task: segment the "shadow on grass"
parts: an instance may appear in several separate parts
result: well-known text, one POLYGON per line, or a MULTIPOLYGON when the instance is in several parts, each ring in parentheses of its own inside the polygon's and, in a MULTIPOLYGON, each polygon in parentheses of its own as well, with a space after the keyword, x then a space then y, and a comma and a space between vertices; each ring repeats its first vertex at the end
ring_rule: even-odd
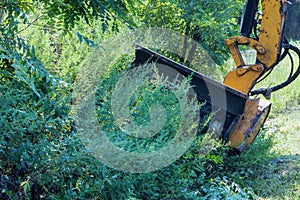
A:
POLYGON ((266 165, 265 167, 260 169, 256 172, 257 176, 254 180, 254 187, 256 194, 262 197, 266 197, 272 199, 300 199, 300 155, 297 154, 293 155, 287 155, 279 156, 266 165))
POLYGON ((249 150, 241 155, 237 156, 225 157, 223 163, 213 166, 211 170, 209 170, 208 178, 213 178, 225 176, 232 180, 242 188, 251 189, 255 194, 254 198, 261 199, 300 199, 300 154, 290 155, 282 155, 272 150, 272 148, 276 143, 276 135, 267 134, 267 130, 263 130, 249 150))

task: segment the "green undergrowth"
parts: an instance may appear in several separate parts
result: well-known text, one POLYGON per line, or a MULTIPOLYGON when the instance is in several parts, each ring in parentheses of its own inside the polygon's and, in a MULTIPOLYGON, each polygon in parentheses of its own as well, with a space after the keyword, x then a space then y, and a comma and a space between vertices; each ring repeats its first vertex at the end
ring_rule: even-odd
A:
MULTIPOLYGON (((57 86, 55 81, 50 78, 48 74, 44 74, 42 78, 49 79, 48 85, 41 81, 41 77, 33 77, 31 81, 40 83, 34 88, 39 92, 39 96, 25 83, 13 77, 1 80, 7 83, 0 87, 1 113, 0 123, 1 127, 1 141, 0 146, 1 166, 1 191, 0 195, 1 199, 200 199, 215 198, 222 199, 226 198, 247 199, 254 195, 251 189, 245 189, 231 179, 225 177, 213 178, 208 178, 208 170, 214 165, 224 163, 225 150, 221 146, 217 152, 216 147, 210 148, 214 152, 205 151, 203 136, 198 135, 185 153, 174 163, 157 171, 145 173, 131 173, 114 170, 95 159, 82 143, 77 134, 77 129, 70 114, 70 103, 69 89, 64 86, 57 86)), ((168 91, 148 87, 141 99, 132 98, 132 104, 136 104, 137 112, 147 119, 148 105, 141 103, 154 103, 148 95, 158 93, 161 98, 165 97, 165 101, 173 98, 176 105, 177 101, 168 91)), ((111 66, 106 77, 118 80, 118 74, 124 70, 113 70, 115 66, 111 66)), ((176 121, 181 118, 175 118, 174 128, 171 120, 165 130, 172 134, 173 130, 176 126, 176 121)), ((101 114, 100 123, 108 124, 107 130, 113 126, 108 119, 103 119, 101 114)), ((178 113, 177 109, 169 109, 169 115, 178 113)), ((143 124, 140 117, 137 122, 143 124)), ((146 147, 151 146, 150 142, 146 147)), ((140 149, 131 149, 137 151, 140 149)), ((119 145, 127 145, 123 143, 119 145)))
MULTIPOLYGON (((26 62, 19 58, 30 66, 37 66, 43 70, 29 68, 31 72, 19 65, 13 68, 9 66, 6 75, 1 77, 0 96, 0 127, 0 154, 1 158, 0 169, 1 176, 0 185, 1 189, 0 198, 5 199, 175 199, 298 199, 299 193, 299 121, 298 94, 298 84, 294 83, 285 89, 289 91, 286 95, 286 104, 279 98, 275 98, 278 93, 274 93, 272 100, 273 104, 272 119, 268 121, 264 129, 248 151, 239 156, 227 156, 227 149, 219 144, 211 145, 210 140, 202 135, 198 134, 189 148, 177 161, 168 166, 154 172, 142 173, 132 173, 115 170, 105 165, 93 157, 83 144, 78 136, 73 117, 70 113, 70 104, 72 104, 70 85, 64 85, 59 79, 55 79, 42 68, 36 58, 26 62), (36 72, 35 76, 29 76, 32 72, 36 72)), ((165 88, 152 84, 140 88, 130 100, 131 114, 136 124, 145 126, 150 119, 149 108, 158 101, 167 107, 167 122, 160 135, 152 140, 144 143, 121 134, 121 132, 114 123, 111 111, 110 96, 115 84, 126 71, 124 63, 129 63, 128 58, 124 57, 114 63, 110 64, 99 83, 97 94, 102 98, 96 99, 98 119, 103 126, 107 136, 118 145, 126 150, 138 152, 149 152, 156 149, 169 142, 183 117, 178 116, 180 109, 177 98, 165 88), (130 145, 134 141, 137 145, 130 145)))
MULTIPOLYGON (((171 165, 160 170, 144 174, 129 175, 144 183, 136 182, 135 191, 129 199, 225 199, 253 199, 255 195, 251 188, 244 188, 235 182, 234 179, 230 178, 225 174, 214 178, 210 176, 210 171, 212 166, 224 163, 224 157, 226 157, 226 148, 220 146, 220 144, 214 147, 212 143, 207 143, 206 138, 202 135, 198 134, 191 146, 183 156, 171 165)), ((148 110, 150 105, 158 102, 162 105, 166 106, 169 119, 161 133, 152 138, 147 142, 140 139, 125 136, 113 121, 114 119, 111 112, 110 101, 111 91, 118 81, 127 71, 133 68, 124 68, 124 63, 128 63, 129 59, 125 56, 119 60, 107 71, 104 79, 100 81, 99 88, 97 92, 98 99, 96 101, 98 106, 97 111, 100 121, 107 136, 122 148, 131 151, 138 152, 142 149, 144 151, 150 147, 156 149, 162 145, 166 145, 178 127, 178 121, 182 120, 180 117, 180 110, 178 106, 178 101, 172 93, 163 87, 151 84, 142 87, 142 90, 138 90, 131 100, 130 107, 134 107, 131 111, 136 122, 143 125, 149 120, 148 110)))
MULTIPOLYGON (((17 1, 1 1, 1 17, 0 64, 0 199, 88 199, 137 200, 160 199, 172 200, 191 199, 300 199, 299 173, 300 169, 299 158, 299 98, 299 79, 287 87, 273 94, 271 100, 273 104, 270 119, 261 133, 248 151, 239 156, 229 156, 226 148, 208 134, 204 135, 197 134, 186 152, 172 164, 155 171, 144 173, 133 173, 120 171, 107 166, 95 158, 82 142, 72 109, 76 100, 72 94, 74 80, 82 75, 92 79, 99 71, 95 70, 85 73, 88 68, 87 63, 95 58, 89 53, 98 48, 103 54, 98 55, 97 66, 104 63, 106 71, 99 81, 95 104, 97 118, 108 138, 124 150, 133 152, 146 153, 156 150, 169 143, 181 126, 180 121, 187 119, 180 115, 181 109, 178 98, 166 88, 155 84, 143 85, 129 101, 130 113, 135 125, 146 126, 151 118, 151 105, 159 103, 167 107, 165 126, 157 136, 145 142, 124 134, 114 120, 111 102, 112 98, 111 93, 116 83, 126 71, 124 63, 129 63, 128 59, 122 59, 113 64, 104 62, 121 53, 119 47, 126 43, 127 31, 121 31, 125 27, 132 29, 137 26, 164 26, 185 32, 202 43, 211 56, 219 63, 226 58, 228 52, 222 40, 237 31, 231 25, 237 21, 227 12, 239 15, 239 4, 219 1, 188 2, 184 1, 159 1, 154 5, 152 1, 141 3, 137 1, 130 4, 115 6, 116 1, 17 1), (222 11, 217 18, 213 17, 217 8, 222 11), (115 42, 101 43, 106 39, 112 37, 115 42), (133 21, 121 20, 128 14, 133 21), (86 8, 90 2, 93 7, 92 11, 86 8), (190 13, 202 13, 200 18, 190 13), (104 15, 99 17, 98 8, 104 15), (97 15, 99 20, 94 20, 93 15, 97 15), (107 9, 116 14, 111 16, 107 9), (116 34, 118 28, 121 34, 116 34)), ((284 81, 289 73, 289 60, 284 60, 265 81, 257 87, 269 87, 284 81)), ((205 55, 197 63, 206 71, 219 78, 212 66, 212 60, 205 55)), ((152 119, 160 116, 152 115, 152 119)), ((183 56, 189 56, 186 51, 183 56)), ((220 67, 221 71, 228 69, 220 67)), ((175 39, 174 43, 181 43, 175 39)), ((166 43, 162 38, 161 43, 166 43)))

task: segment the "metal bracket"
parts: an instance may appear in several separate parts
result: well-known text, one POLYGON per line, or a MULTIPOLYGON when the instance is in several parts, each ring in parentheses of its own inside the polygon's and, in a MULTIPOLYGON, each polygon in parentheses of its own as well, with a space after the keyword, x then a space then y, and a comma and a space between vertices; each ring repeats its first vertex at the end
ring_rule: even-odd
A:
POLYGON ((264 55, 266 52, 266 51, 262 44, 257 41, 257 40, 250 38, 242 36, 234 36, 236 37, 231 37, 227 39, 226 39, 225 43, 228 47, 233 57, 237 67, 244 66, 245 66, 245 63, 240 51, 238 47, 238 45, 244 45, 248 46, 253 49, 260 55, 264 55))
POLYGON ((260 72, 264 70, 264 68, 262 64, 254 64, 256 65, 252 65, 241 67, 240 66, 237 70, 238 75, 241 76, 245 74, 246 73, 251 70, 251 71, 260 72))

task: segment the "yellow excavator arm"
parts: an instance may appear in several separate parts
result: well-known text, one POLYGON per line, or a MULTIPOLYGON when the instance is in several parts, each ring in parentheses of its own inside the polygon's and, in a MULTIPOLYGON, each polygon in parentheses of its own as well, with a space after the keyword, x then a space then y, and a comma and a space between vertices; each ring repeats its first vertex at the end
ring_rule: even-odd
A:
MULTIPOLYGON (((289 2, 285 0, 248 0, 246 3, 241 29, 241 35, 239 36, 229 38, 224 42, 229 48, 236 65, 236 68, 228 73, 225 78, 224 84, 244 93, 248 95, 253 95, 262 94, 269 99, 271 92, 278 90, 292 82, 299 74, 299 70, 285 82, 273 88, 263 89, 251 91, 259 79, 267 72, 272 70, 286 55, 289 50, 293 50, 299 55, 299 49, 293 46, 288 44, 284 37, 284 30, 286 19, 287 9, 289 2), (255 50, 257 54, 256 59, 256 63, 250 64, 246 64, 239 49, 239 45, 245 45, 255 50), (258 13, 259 3, 261 3, 261 19, 258 14, 258 13), (283 47, 285 48, 284 54, 281 52, 283 47), (250 36, 252 32, 253 37, 250 36)), ((249 98, 246 103, 243 115, 239 120, 229 138, 230 145, 241 151, 249 147, 257 135, 260 129, 267 117, 270 110, 270 104, 268 101, 257 98, 251 99, 249 98)))
POLYGON ((261 3, 262 10, 261 23, 259 29, 259 35, 255 34, 256 38, 249 37, 253 29, 256 28, 257 19, 256 18, 259 0, 248 0, 245 9, 244 16, 241 27, 241 36, 228 38, 224 43, 228 46, 236 65, 236 69, 228 73, 224 81, 225 84, 242 92, 248 94, 255 84, 258 79, 266 72, 278 64, 280 57, 282 46, 283 36, 288 2, 284 0, 262 0, 261 3), (257 51, 257 62, 253 64, 247 64, 245 63, 238 47, 240 45, 245 45, 257 51))

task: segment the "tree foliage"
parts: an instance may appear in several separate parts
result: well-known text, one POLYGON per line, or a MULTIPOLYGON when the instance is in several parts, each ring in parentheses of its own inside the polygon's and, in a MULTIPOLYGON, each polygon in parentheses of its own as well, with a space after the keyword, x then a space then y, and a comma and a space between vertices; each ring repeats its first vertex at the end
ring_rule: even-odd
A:
POLYGON ((215 0, 211 1, 200 0, 180 0, 174 1, 168 0, 164 1, 160 0, 148 0, 141 4, 135 5, 136 10, 139 21, 145 26, 153 26, 169 28, 182 33, 190 37, 196 41, 206 49, 218 64, 222 63, 228 56, 227 48, 224 44, 225 39, 230 36, 238 35, 238 25, 237 20, 240 16, 243 1, 240 0, 236 1, 219 1, 215 0))
MULTIPOLYGON (((1 37, 0 42, 1 47, 0 52, 1 64, 1 78, 12 79, 16 76, 20 81, 24 81, 30 76, 34 77, 32 72, 37 73, 37 71, 44 70, 43 65, 36 56, 35 47, 28 44, 22 34, 25 31, 31 26, 41 26, 40 32, 43 34, 46 30, 51 30, 55 32, 59 30, 65 34, 67 33, 71 35, 73 34, 69 31, 74 28, 75 24, 80 22, 82 18, 88 25, 94 20, 99 21, 103 31, 106 31, 110 22, 112 29, 117 30, 118 22, 115 20, 118 16, 118 20, 133 25, 127 17, 127 7, 130 7, 131 3, 130 1, 104 1, 100 0, 84 1, 42 1, 25 1, 21 0, 17 1, 8 0, 0 1, 0 22, 1 20, 0 33, 1 37)), ((79 33, 77 33, 79 40, 84 39, 85 42, 93 45, 93 42, 79 33)), ((35 91, 33 83, 29 83, 34 91, 35 91)), ((47 45, 52 46, 51 42, 47 45)))
POLYGON ((128 21, 128 23, 132 23, 127 16, 127 7, 131 7, 132 1, 111 1, 95 0, 87 1, 89 0, 79 1, 57 0, 52 1, 40 0, 23 1, 23 0, 14 1, 10 0, 5 0, 0 2, 2 24, 1 28, 8 30, 5 32, 15 33, 17 28, 16 23, 23 23, 29 25, 40 19, 44 19, 49 26, 64 28, 67 30, 72 28, 82 17, 88 25, 93 20, 100 20, 105 31, 107 23, 118 17, 118 20, 128 21), (35 18, 33 21, 28 21, 31 14, 34 14, 35 18))

